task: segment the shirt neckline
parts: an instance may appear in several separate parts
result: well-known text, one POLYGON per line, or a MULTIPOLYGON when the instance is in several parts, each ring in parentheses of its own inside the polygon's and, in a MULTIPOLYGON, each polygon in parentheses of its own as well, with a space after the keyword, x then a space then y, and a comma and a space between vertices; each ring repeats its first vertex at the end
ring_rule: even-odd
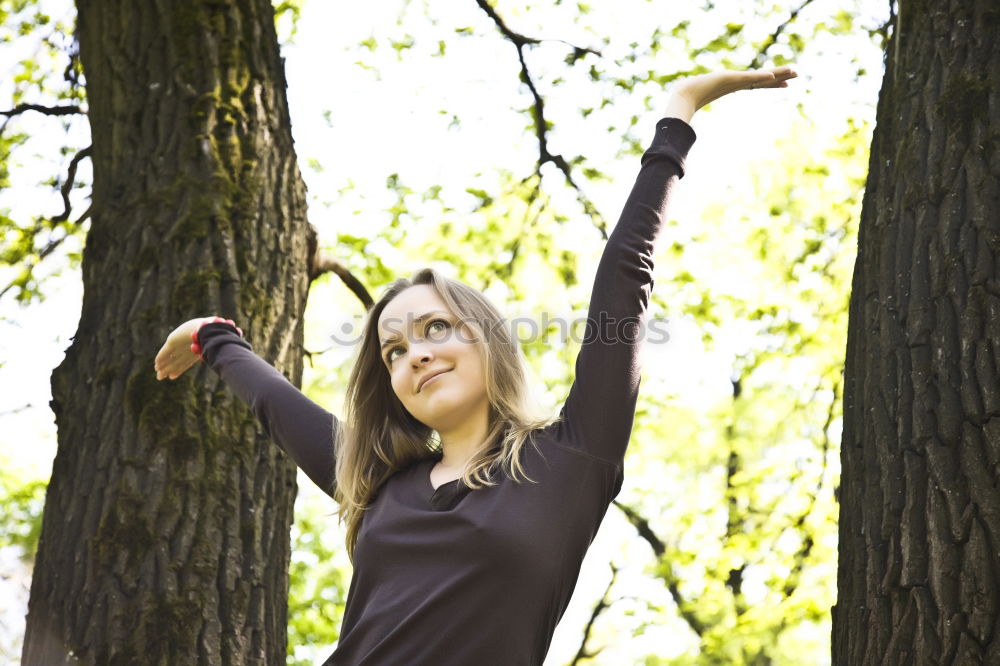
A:
POLYGON ((432 481, 431 482, 430 474, 434 466, 438 462, 435 458, 428 459, 429 464, 425 464, 425 468, 421 473, 426 488, 430 490, 431 494, 436 494, 445 490, 447 486, 458 483, 462 478, 459 478, 448 481, 435 488, 432 481))

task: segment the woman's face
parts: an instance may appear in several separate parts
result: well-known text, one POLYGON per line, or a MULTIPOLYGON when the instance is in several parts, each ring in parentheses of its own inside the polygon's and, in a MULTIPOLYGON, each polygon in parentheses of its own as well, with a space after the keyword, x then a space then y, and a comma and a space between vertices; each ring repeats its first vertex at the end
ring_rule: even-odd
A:
POLYGON ((423 424, 439 432, 455 429, 467 418, 488 406, 482 360, 472 332, 458 321, 430 285, 415 285, 401 292, 386 305, 377 323, 383 364, 388 368, 393 390, 408 412, 423 424), (422 385, 423 381, 443 371, 443 373, 422 385))

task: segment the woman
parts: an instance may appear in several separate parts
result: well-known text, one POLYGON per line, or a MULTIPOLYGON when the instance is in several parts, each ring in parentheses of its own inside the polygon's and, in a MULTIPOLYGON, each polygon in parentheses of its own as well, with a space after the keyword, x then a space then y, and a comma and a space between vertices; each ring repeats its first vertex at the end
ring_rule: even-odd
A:
POLYGON ((338 505, 354 569, 338 645, 326 665, 391 664, 542 664, 556 626, 570 600, 585 554, 611 502, 621 489, 623 461, 630 435, 639 385, 639 328, 652 289, 654 246, 674 185, 684 174, 684 160, 697 135, 688 123, 698 108, 733 91, 757 88, 783 88, 796 74, 787 66, 759 72, 722 71, 676 83, 621 216, 608 241, 596 274, 584 342, 577 358, 574 383, 556 420, 534 415, 526 390, 522 356, 501 315, 479 291, 427 269, 394 283, 371 309, 347 392, 347 412, 343 422, 304 396, 270 365, 257 357, 231 320, 194 319, 173 330, 155 360, 156 377, 176 379, 201 357, 254 412, 266 431, 338 505))

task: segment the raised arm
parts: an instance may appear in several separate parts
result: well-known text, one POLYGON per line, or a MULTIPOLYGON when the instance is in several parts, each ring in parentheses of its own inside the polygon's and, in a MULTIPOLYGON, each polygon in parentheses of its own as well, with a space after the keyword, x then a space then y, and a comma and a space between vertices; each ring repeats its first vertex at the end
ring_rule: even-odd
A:
POLYGON ((276 369, 254 353, 250 344, 240 335, 235 326, 225 323, 206 323, 198 327, 202 320, 193 320, 176 329, 158 354, 155 363, 158 379, 165 377, 176 378, 199 359, 190 349, 190 331, 196 330, 198 344, 205 362, 252 411, 264 430, 324 492, 333 497, 335 488, 335 442, 342 424, 334 415, 307 397, 276 369))
POLYGON ((589 307, 584 339, 575 363, 575 377, 562 412, 562 427, 568 429, 568 440, 586 452, 611 464, 621 464, 632 428, 640 375, 638 358, 641 340, 637 333, 645 326, 645 316, 653 284, 653 261, 655 240, 662 226, 674 184, 684 175, 684 160, 696 137, 694 130, 681 118, 666 117, 657 122, 653 141, 642 156, 640 170, 620 217, 607 242, 597 269, 589 307))
POLYGON ((729 92, 753 88, 787 87, 786 80, 797 75, 787 67, 759 72, 718 72, 683 81, 668 101, 665 117, 658 121, 651 144, 641 157, 639 173, 619 219, 610 236, 599 263, 590 302, 584 340, 576 360, 574 381, 562 410, 561 428, 566 429, 566 440, 586 453, 614 465, 622 464, 631 434, 640 378, 639 353, 646 324, 646 313, 652 289, 656 240, 663 225, 674 186, 684 175, 685 159, 697 136, 688 122, 697 109, 729 92))

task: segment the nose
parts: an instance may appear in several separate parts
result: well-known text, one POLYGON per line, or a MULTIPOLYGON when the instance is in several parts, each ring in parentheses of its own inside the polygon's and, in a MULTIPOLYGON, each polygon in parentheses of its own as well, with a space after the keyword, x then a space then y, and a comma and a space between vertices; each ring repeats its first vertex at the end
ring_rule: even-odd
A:
POLYGON ((414 367, 430 362, 433 358, 433 354, 429 345, 425 342, 421 343, 418 343, 411 346, 411 361, 414 367))

